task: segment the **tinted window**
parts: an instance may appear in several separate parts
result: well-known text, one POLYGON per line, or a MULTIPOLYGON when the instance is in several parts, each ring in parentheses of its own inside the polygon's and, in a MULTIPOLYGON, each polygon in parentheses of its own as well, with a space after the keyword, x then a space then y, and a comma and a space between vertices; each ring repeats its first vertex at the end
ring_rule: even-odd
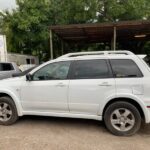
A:
POLYGON ((80 61, 75 61, 73 65, 72 75, 74 79, 90 79, 101 78, 105 78, 109 77, 109 70, 107 64, 108 63, 104 60, 82 60, 80 61))
POLYGON ((128 77, 141 77, 143 76, 141 72, 136 64, 136 63, 131 60, 110 60, 112 67, 115 77, 121 78, 128 77))
POLYGON ((6 63, 1 63, 0 66, 0 71, 9 71, 14 70, 12 64, 6 63))
POLYGON ((33 76, 33 80, 37 80, 35 81, 40 80, 62 80, 67 78, 68 73, 70 65, 70 62, 57 62, 59 63, 55 63, 49 64, 38 70, 33 76))

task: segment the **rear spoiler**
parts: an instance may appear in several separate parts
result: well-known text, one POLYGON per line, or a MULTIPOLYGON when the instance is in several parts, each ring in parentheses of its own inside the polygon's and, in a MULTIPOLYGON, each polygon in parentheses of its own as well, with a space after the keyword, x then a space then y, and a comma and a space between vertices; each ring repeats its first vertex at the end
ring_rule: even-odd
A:
POLYGON ((139 58, 143 59, 148 55, 137 55, 139 58))

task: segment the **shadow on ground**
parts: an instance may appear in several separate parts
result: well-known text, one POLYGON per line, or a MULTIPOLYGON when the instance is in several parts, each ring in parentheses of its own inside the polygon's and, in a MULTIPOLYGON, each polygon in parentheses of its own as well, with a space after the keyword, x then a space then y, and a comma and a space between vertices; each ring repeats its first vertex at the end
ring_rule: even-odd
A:
MULTIPOLYGON (((45 123, 51 125, 63 126, 71 128, 78 127, 79 130, 79 126, 82 130, 82 128, 86 129, 87 127, 87 129, 92 128, 98 129, 103 132, 107 132, 110 133, 107 130, 105 125, 103 121, 92 120, 84 119, 69 118, 53 117, 37 116, 24 116, 20 118, 17 123, 19 126, 19 124, 23 124, 27 122, 30 123, 37 125, 38 124, 43 124, 45 123)), ((136 134, 144 136, 145 135, 150 136, 150 124, 146 124, 142 123, 141 127, 138 133, 136 134)))
POLYGON ((26 116, 22 116, 14 125, 8 126, 0 126, 0 150, 128 150, 126 149, 135 150, 149 150, 150 134, 150 125, 142 125, 139 132, 133 136, 129 137, 121 137, 115 136, 109 133, 105 127, 104 123, 96 120, 79 119, 63 118, 54 117, 26 116))

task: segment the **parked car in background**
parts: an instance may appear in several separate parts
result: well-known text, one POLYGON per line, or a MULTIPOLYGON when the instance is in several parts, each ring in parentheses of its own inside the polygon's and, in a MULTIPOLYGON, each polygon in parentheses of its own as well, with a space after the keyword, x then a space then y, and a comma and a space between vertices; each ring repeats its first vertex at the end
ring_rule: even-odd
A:
POLYGON ((22 72, 27 70, 36 66, 35 64, 22 64, 24 65, 20 65, 19 68, 22 72))
POLYGON ((16 73, 20 73, 21 72, 18 67, 14 62, 0 62, 0 80, 3 79, 4 79, 12 77, 12 74, 16 73))
POLYGON ((22 72, 12 74, 12 77, 19 77, 23 76, 27 74, 35 68, 37 66, 33 66, 35 67, 32 67, 22 72))
POLYGON ((146 123, 150 123, 150 68, 141 57, 139 57, 128 51, 101 51, 99 52, 90 52, 72 53, 64 55, 54 60, 49 61, 35 68, 27 74, 25 75, 10 79, 0 81, 0 124, 5 125, 9 125, 15 123, 19 116, 28 115, 33 115, 65 117, 78 118, 93 119, 105 122, 106 126, 111 133, 121 136, 127 136, 135 134, 140 128, 142 120, 146 123))

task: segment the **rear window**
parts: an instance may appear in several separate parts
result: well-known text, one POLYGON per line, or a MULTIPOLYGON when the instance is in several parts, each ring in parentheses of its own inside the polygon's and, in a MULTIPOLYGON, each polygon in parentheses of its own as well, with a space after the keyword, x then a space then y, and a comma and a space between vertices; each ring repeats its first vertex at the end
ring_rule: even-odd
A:
POLYGON ((124 78, 129 77, 127 78, 138 77, 143 77, 143 75, 139 68, 138 67, 135 62, 129 59, 125 60, 121 59, 112 59, 114 60, 110 60, 113 72, 116 78, 124 78))
POLYGON ((8 63, 0 63, 0 71, 9 71, 14 70, 12 64, 8 63))
POLYGON ((105 60, 78 60, 80 61, 76 61, 73 63, 72 78, 75 79, 91 79, 102 78, 106 78, 110 77, 109 67, 108 69, 107 61, 105 60))

